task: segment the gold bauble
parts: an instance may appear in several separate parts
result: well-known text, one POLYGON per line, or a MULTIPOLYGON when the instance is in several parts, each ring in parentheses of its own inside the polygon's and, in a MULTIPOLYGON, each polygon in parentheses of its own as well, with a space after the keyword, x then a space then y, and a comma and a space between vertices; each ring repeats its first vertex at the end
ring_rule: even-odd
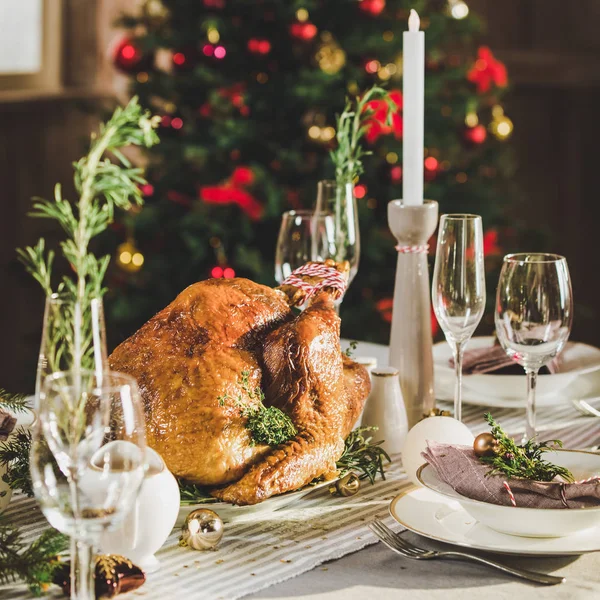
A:
POLYGON ((144 263, 144 256, 137 248, 132 239, 129 239, 118 246, 116 253, 117 261, 117 265, 123 270, 129 273, 137 273, 142 267, 144 263))
POLYGON ((503 108, 499 105, 495 105, 492 110, 492 120, 489 125, 490 132, 498 139, 502 141, 508 139, 512 134, 514 127, 512 120, 505 115, 503 108))
POLYGON ((478 457, 484 457, 493 456, 497 453, 498 447, 498 442, 494 436, 489 432, 478 434, 473 443, 474 454, 478 457))
POLYGON ((349 497, 354 495, 360 490, 360 478, 354 473, 349 473, 337 481, 328 489, 332 495, 336 495, 344 497, 349 497))
POLYGON ((195 550, 210 550, 215 549, 223 537, 224 529, 223 522, 217 513, 209 509, 202 508, 191 511, 186 518, 181 530, 180 545, 188 546, 195 550))
POLYGON ((329 32, 325 32, 321 37, 323 41, 317 50, 315 55, 315 59, 320 69, 327 74, 333 75, 339 72, 344 66, 346 62, 346 55, 344 51, 333 38, 329 32))

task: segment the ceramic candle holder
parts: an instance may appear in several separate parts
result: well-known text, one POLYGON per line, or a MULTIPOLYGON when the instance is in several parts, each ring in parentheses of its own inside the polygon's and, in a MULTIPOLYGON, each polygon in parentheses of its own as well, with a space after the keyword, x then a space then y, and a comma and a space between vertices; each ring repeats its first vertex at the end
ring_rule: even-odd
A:
POLYGON ((438 223, 438 202, 427 200, 421 205, 407 205, 401 200, 393 200, 388 205, 388 224, 398 243, 398 256, 394 296, 390 346, 390 365, 398 369, 400 376, 400 382, 410 428, 434 407, 432 341, 430 287, 426 246, 438 223))

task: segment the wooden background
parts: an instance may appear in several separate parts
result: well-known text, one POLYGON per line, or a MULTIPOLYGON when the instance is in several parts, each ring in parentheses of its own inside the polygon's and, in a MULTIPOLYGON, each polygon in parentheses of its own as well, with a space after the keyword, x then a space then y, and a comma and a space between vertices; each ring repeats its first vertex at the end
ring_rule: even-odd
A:
MULTIPOLYGON (((486 39, 497 56, 506 62, 513 88, 506 110, 515 123, 513 142, 518 158, 518 178, 525 198, 517 209, 533 227, 546 227, 552 236, 554 250, 567 256, 572 274, 577 309, 572 338, 600 346, 599 274, 600 204, 598 197, 600 122, 600 4, 599 0, 465 0, 489 22, 486 39)), ((65 44, 61 88, 41 94, 0 92, 0 200, 2 204, 0 246, 0 330, 1 334, 0 386, 15 391, 32 391, 41 324, 42 294, 14 259, 14 248, 35 242, 41 234, 52 236, 44 222, 25 218, 32 195, 51 195, 54 182, 71 180, 71 162, 80 156, 91 129, 97 121, 92 109, 112 96, 112 78, 107 49, 114 36, 108 25, 121 8, 135 0, 64 0, 65 44)))

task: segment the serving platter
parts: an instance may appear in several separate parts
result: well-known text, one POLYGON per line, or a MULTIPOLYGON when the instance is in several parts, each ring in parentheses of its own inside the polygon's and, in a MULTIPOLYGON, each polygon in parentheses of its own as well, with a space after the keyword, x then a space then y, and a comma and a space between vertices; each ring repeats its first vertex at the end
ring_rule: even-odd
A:
POLYGON ((187 515, 193 510, 203 508, 207 508, 218 513, 221 518, 225 522, 231 521, 237 518, 248 516, 255 516, 264 513, 271 513, 289 506, 305 497, 315 491, 331 485, 335 480, 329 480, 306 486, 302 489, 275 496, 255 505, 239 506, 224 502, 219 501, 215 502, 208 501, 196 504, 182 504, 180 508, 178 519, 176 524, 179 525, 183 523, 187 515))
POLYGON ((558 556, 577 555, 600 551, 600 526, 560 538, 533 538, 510 535, 495 531, 473 518, 456 502, 426 488, 411 488, 392 500, 390 507, 390 514, 400 525, 413 532, 430 539, 474 550, 481 550, 495 553, 537 556, 558 556))

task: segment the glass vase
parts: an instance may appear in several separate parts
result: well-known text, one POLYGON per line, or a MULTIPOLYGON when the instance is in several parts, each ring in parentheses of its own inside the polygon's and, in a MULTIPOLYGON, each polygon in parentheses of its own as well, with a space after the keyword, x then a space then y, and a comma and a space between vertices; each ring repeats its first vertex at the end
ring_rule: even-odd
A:
POLYGON ((64 293, 54 293, 46 298, 41 343, 37 367, 35 395, 37 405, 39 405, 40 392, 47 376, 56 372, 77 369, 88 369, 93 371, 100 377, 103 372, 108 369, 106 333, 102 298, 92 298, 81 303, 75 301, 71 295, 64 293))
POLYGON ((332 215, 334 224, 334 239, 335 251, 332 256, 337 262, 349 261, 350 269, 348 282, 349 286, 358 270, 360 254, 360 235, 357 206, 353 183, 348 183, 341 185, 332 180, 323 180, 318 182, 316 213, 328 213, 332 215))

